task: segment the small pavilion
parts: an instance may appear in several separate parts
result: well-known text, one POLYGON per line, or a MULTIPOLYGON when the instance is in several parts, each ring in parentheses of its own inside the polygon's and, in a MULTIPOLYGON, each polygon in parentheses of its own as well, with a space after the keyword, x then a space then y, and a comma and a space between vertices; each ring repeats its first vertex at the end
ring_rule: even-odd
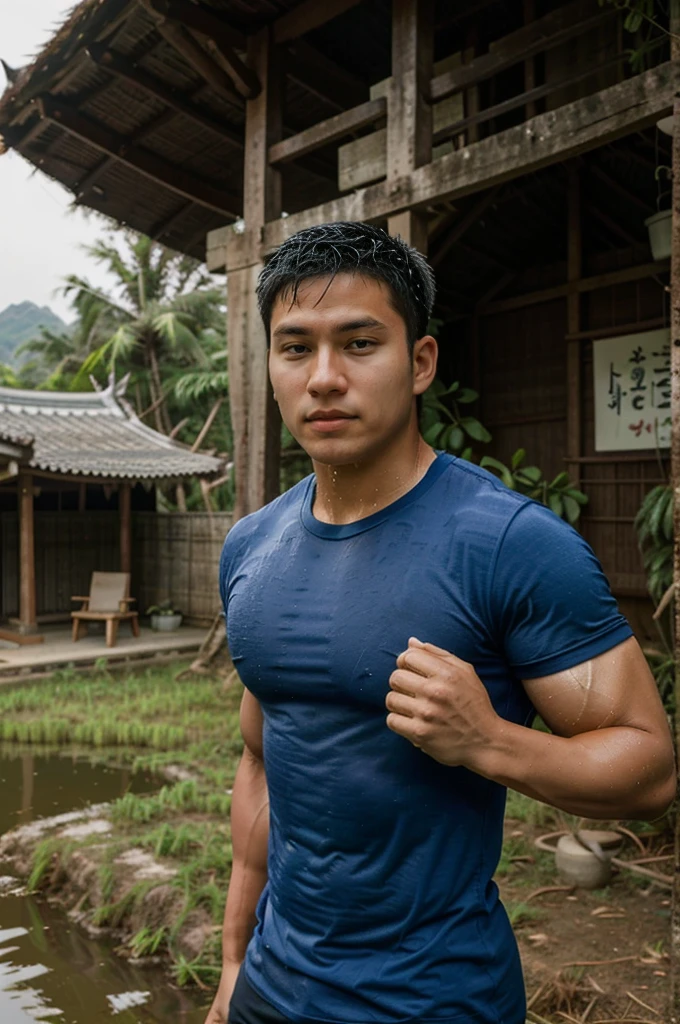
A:
POLYGON ((0 388, 0 638, 21 643, 41 642, 40 625, 61 620, 71 613, 71 595, 86 592, 92 570, 132 571, 132 510, 154 511, 157 483, 216 477, 224 465, 220 458, 196 451, 144 425, 124 398, 125 382, 111 383, 104 391, 85 393, 64 393, 0 388))

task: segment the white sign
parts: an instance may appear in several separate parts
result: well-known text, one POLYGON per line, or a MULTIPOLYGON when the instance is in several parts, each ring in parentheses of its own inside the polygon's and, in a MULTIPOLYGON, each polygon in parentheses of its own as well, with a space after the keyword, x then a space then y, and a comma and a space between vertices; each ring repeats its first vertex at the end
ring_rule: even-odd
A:
POLYGON ((670 447, 671 415, 670 330, 664 329, 593 341, 593 352, 595 421, 595 451, 647 450, 670 447))

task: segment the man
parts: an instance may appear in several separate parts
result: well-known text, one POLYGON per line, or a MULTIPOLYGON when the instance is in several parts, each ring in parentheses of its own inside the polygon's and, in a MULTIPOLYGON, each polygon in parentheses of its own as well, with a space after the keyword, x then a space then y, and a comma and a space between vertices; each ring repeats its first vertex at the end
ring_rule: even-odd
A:
POLYGON ((232 818, 234 860, 224 919, 222 979, 206 1024, 433 1022, 440 1024, 524 1024, 525 1004, 518 950, 492 878, 499 857, 506 786, 573 813, 591 818, 656 818, 675 795, 671 736, 652 676, 591 550, 569 525, 472 464, 432 450, 418 434, 417 401, 436 376, 436 342, 426 331, 434 297, 433 275, 422 255, 383 231, 360 223, 313 227, 290 238, 271 256, 261 276, 257 295, 270 342, 269 371, 284 423, 311 457, 315 473, 261 510, 237 523, 227 537, 220 569, 231 654, 245 686, 241 717, 245 748, 234 786, 232 818), (535 709, 554 735, 529 728, 535 709))

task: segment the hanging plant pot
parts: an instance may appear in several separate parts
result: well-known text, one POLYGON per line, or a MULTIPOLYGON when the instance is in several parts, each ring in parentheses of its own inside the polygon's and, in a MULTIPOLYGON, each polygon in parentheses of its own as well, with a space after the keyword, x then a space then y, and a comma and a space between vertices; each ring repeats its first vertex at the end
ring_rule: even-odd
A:
POLYGON ((663 210, 646 219, 644 223, 648 230, 651 250, 654 260, 661 260, 669 257, 671 252, 671 232, 672 210, 663 210))

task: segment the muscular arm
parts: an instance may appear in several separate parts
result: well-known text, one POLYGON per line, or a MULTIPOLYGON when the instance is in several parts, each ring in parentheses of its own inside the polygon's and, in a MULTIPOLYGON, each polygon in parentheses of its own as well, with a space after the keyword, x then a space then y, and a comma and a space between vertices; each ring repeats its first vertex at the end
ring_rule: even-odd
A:
POLYGON ((238 972, 254 927, 256 906, 267 880, 267 851, 269 824, 269 809, 268 794, 262 754, 262 712, 256 699, 246 690, 241 704, 240 724, 244 742, 244 750, 235 778, 232 800, 231 821, 233 853, 232 869, 225 909, 223 928, 223 967, 219 990, 204 1024, 227 1024, 229 1004, 238 972))
POLYGON ((488 778, 574 814, 595 818, 631 818, 652 819, 663 813, 674 797, 676 781, 671 737, 656 686, 637 642, 631 638, 592 660, 556 674, 524 682, 525 689, 547 725, 554 731, 551 735, 505 721, 495 713, 485 689, 472 666, 442 649, 413 640, 398 660, 387 701, 389 726, 442 763, 464 766, 488 778))

